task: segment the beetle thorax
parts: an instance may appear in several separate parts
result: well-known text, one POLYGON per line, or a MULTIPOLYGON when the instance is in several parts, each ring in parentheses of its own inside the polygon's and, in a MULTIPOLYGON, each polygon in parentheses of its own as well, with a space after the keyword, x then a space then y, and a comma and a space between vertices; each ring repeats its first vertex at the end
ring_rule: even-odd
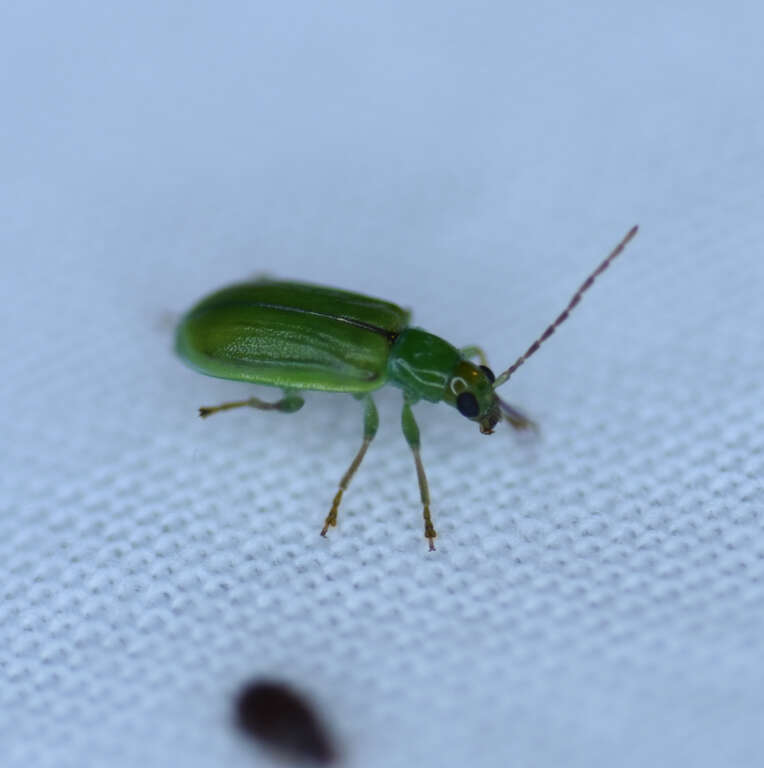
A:
POLYGON ((418 328, 408 328, 400 333, 393 344, 387 366, 388 379, 390 383, 401 388, 414 400, 422 399, 432 402, 438 402, 447 398, 450 391, 449 384, 455 369, 462 361, 462 357, 456 348, 441 338, 418 328))

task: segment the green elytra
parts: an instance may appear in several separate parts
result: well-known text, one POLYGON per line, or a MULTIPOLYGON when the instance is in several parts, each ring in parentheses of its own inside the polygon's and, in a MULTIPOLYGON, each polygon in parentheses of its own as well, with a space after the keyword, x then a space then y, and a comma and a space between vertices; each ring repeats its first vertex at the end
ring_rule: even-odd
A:
POLYGON ((436 532, 431 519, 429 489, 420 454, 420 433, 411 408, 417 401, 445 402, 479 425, 481 433, 490 434, 502 417, 516 430, 535 426, 525 415, 499 398, 496 391, 556 330, 598 276, 616 258, 638 231, 635 225, 578 289, 562 313, 507 370, 495 377, 480 346, 457 348, 436 335, 409 325, 410 313, 393 303, 337 289, 292 281, 260 280, 226 287, 201 300, 182 317, 176 332, 176 352, 191 367, 207 375, 281 388, 284 393, 281 399, 271 403, 255 397, 198 409, 201 416, 244 406, 293 414, 304 405, 299 389, 350 393, 364 403, 363 443, 342 478, 321 532, 323 536, 336 524, 340 501, 377 431, 379 419, 371 393, 389 383, 403 392, 402 429, 415 461, 424 518, 424 533, 433 551, 436 532))

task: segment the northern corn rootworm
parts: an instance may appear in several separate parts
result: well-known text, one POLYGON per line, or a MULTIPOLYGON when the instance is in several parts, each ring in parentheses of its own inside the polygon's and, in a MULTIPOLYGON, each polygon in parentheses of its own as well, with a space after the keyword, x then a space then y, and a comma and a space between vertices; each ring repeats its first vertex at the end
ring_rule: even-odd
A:
POLYGON ((402 431, 413 453, 424 514, 424 534, 432 551, 436 534, 431 517, 428 485, 420 454, 420 433, 411 408, 417 401, 444 402, 478 425, 482 434, 490 434, 502 417, 515 430, 533 426, 527 416, 498 397, 497 390, 555 332, 597 278, 614 260, 637 233, 636 225, 580 286, 562 312, 512 365, 495 377, 480 346, 457 347, 427 331, 409 325, 410 312, 390 302, 342 290, 298 282, 266 279, 232 285, 207 296, 187 312, 177 328, 176 351, 189 366, 207 375, 281 388, 284 396, 272 403, 255 397, 199 409, 201 417, 243 406, 286 413, 296 412, 305 404, 299 390, 318 390, 351 394, 363 403, 364 414, 363 441, 339 485, 321 533, 336 525, 340 501, 377 431, 379 418, 371 393, 389 383, 403 392, 402 431))

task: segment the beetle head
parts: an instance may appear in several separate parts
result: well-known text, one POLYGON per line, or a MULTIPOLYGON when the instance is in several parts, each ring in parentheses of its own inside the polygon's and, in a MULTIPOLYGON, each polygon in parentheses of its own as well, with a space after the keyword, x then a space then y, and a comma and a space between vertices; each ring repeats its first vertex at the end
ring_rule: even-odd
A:
POLYGON ((446 388, 444 400, 458 410, 462 415, 471 420, 479 423, 481 433, 490 435, 501 416, 500 402, 493 389, 494 375, 490 368, 482 365, 478 365, 466 360, 461 360, 456 366, 446 388))

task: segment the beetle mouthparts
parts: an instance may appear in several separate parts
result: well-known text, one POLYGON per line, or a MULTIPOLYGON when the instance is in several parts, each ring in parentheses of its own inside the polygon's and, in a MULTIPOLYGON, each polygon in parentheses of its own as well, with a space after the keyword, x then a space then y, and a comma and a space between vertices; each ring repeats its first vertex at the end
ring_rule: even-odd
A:
POLYGON ((492 434, 496 425, 501 420, 501 412, 500 405, 497 398, 493 402, 485 414, 479 421, 481 434, 492 434))

